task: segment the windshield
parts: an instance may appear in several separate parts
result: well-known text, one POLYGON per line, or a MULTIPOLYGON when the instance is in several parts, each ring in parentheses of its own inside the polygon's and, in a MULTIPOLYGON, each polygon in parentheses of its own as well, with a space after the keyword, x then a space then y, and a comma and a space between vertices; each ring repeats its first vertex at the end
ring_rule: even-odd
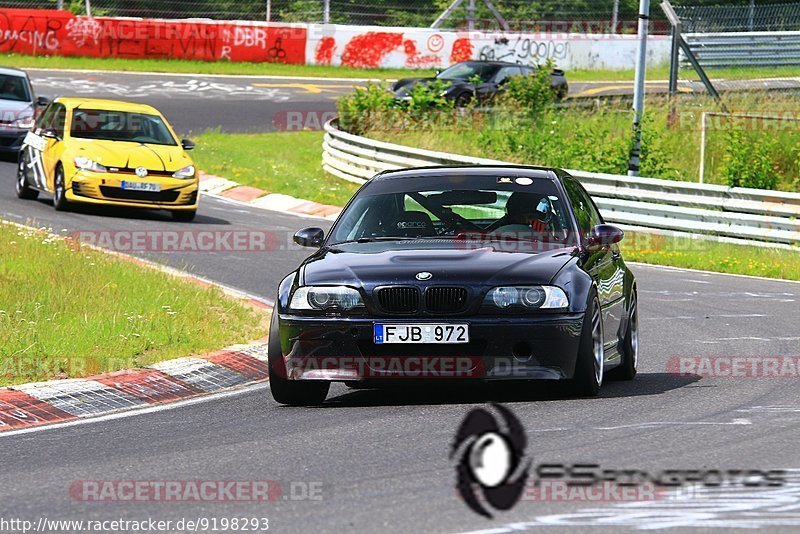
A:
POLYGON ((24 78, 19 76, 5 75, 0 75, 0 99, 5 100, 19 101, 28 102, 32 100, 28 88, 27 80, 24 78))
POLYGON ((332 231, 328 245, 357 241, 371 241, 419 239, 498 240, 530 241, 564 246, 573 243, 568 209, 554 182, 546 179, 515 178, 528 185, 518 186, 513 182, 514 178, 498 177, 493 180, 512 183, 505 187, 471 189, 463 186, 419 191, 414 190, 369 194, 369 187, 349 205, 332 231))
POLYGON ((74 109, 72 116, 72 121, 70 133, 72 137, 78 138, 117 141, 176 146, 178 144, 160 116, 129 112, 87 109, 74 109))
POLYGON ((482 83, 488 82, 497 70, 497 66, 483 63, 478 63, 466 62, 452 66, 440 73, 437 77, 438 79, 468 81, 472 80, 475 76, 479 77, 482 83))

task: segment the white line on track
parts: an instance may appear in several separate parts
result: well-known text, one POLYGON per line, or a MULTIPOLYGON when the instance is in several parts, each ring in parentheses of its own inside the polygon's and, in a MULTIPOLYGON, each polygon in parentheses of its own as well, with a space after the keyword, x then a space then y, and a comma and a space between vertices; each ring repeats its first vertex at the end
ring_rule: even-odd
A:
POLYGON ((87 74, 115 74, 149 76, 203 78, 201 77, 216 78, 261 79, 295 80, 302 81, 317 81, 322 82, 329 81, 362 83, 366 82, 397 81, 393 79, 369 78, 323 77, 290 76, 284 75, 258 75, 236 74, 173 73, 142 71, 95 70, 89 69, 62 69, 40 68, 23 69, 29 72, 49 72, 64 73, 87 74))
POLYGON ((733 277, 783 283, 800 284, 800 281, 775 278, 771 278, 758 276, 727 273, 716 272, 696 269, 692 269, 677 267, 651 264, 636 262, 626 262, 626 264, 638 267, 664 270, 691 273, 699 273, 712 276, 720 276, 733 277))
POLYGON ((130 409, 105 415, 50 424, 0 433, 0 439, 7 437, 62 428, 115 420, 141 415, 156 413, 221 399, 234 397, 270 388, 267 382, 260 383, 184 400, 166 404, 130 409))

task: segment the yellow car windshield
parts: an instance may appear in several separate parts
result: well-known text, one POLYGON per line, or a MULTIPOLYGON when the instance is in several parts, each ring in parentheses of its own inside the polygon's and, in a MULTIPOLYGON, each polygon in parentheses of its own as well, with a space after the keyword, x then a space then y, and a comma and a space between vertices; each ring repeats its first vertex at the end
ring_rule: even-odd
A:
POLYGON ((160 116, 133 112, 85 109, 77 109, 73 111, 70 135, 75 138, 142 143, 149 144, 177 146, 176 141, 160 116))

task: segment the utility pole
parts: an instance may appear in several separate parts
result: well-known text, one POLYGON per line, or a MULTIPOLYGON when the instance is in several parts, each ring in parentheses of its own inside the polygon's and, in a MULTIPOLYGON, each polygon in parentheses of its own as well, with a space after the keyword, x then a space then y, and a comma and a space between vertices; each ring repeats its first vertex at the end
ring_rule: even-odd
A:
POLYGON ((620 0, 614 0, 613 6, 611 26, 611 33, 616 35, 617 31, 619 22, 619 4, 620 0))
POLYGON ((642 122, 644 111, 646 56, 646 50, 648 34, 650 0, 640 0, 638 28, 638 36, 639 40, 635 76, 634 99, 634 116, 633 123, 634 141, 628 164, 628 176, 639 176, 641 156, 642 122))

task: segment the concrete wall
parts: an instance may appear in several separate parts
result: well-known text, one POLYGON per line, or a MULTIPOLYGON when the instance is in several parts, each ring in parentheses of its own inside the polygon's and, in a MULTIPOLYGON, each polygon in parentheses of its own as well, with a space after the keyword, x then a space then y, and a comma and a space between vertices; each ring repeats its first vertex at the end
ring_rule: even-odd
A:
MULTIPOLYGON (((637 45, 635 35, 545 33, 524 34, 442 31, 424 28, 393 28, 362 26, 263 23, 244 21, 163 20, 76 16, 66 11, 14 9, 1 9, 0 14, 0 52, 45 55, 140 58, 168 58, 213 61, 220 60, 351 66, 362 68, 417 68, 444 67, 467 59, 495 59, 527 64, 538 64, 550 59, 561 69, 633 69, 637 45)), ((648 43, 649 61, 654 64, 667 62, 669 54, 669 36, 653 36, 648 43)))

